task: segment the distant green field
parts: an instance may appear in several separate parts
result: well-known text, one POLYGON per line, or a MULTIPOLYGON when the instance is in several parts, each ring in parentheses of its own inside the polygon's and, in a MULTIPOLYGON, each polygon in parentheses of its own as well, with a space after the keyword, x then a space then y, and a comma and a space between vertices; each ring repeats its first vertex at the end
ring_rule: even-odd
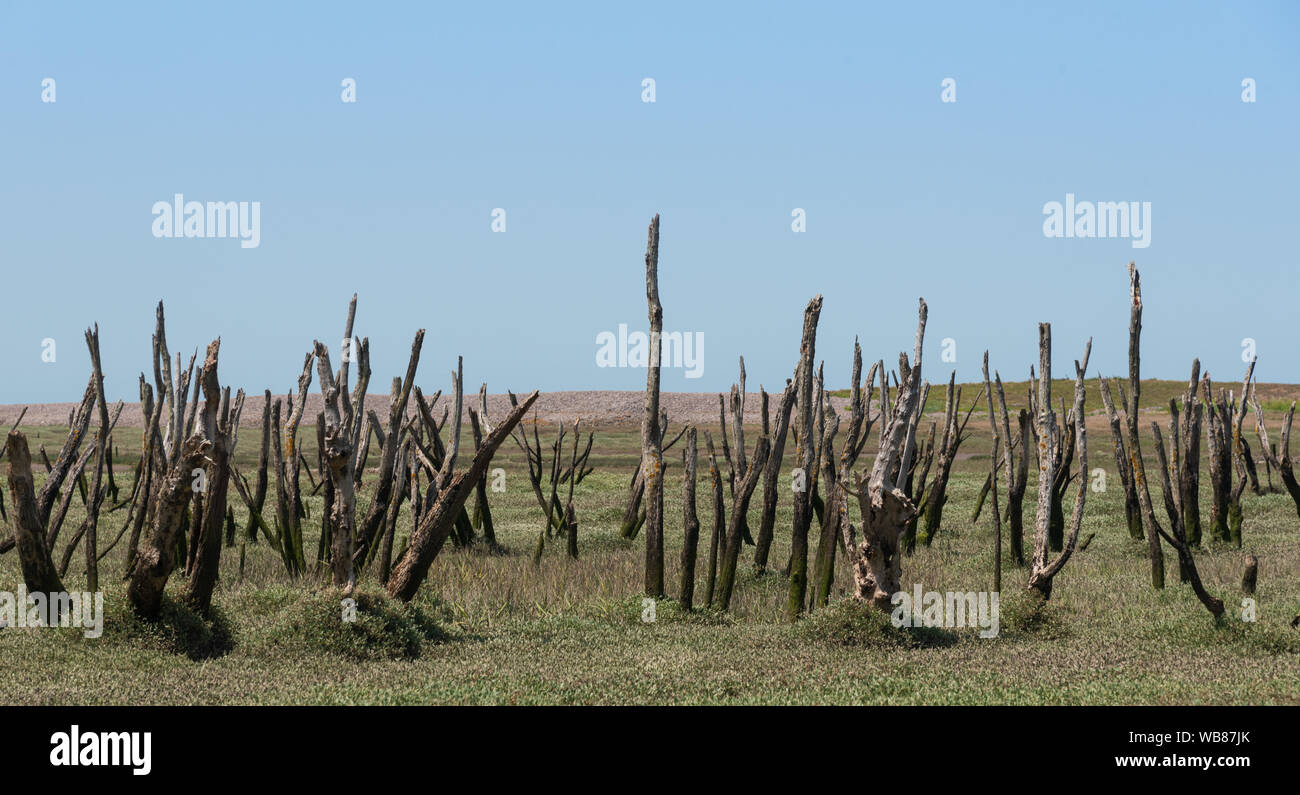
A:
MULTIPOLYGON (((386 617, 343 627, 325 574, 291 581, 266 543, 247 546, 241 571, 239 547, 224 549, 216 626, 174 614, 163 627, 143 626, 128 615, 122 578, 122 542, 101 563, 107 615, 104 636, 91 640, 76 630, 0 629, 0 704, 427 703, 692 703, 1069 704, 1300 703, 1300 633, 1288 624, 1300 611, 1300 523, 1289 497, 1279 493, 1245 496, 1244 550, 1208 546, 1197 555, 1203 580, 1229 605, 1226 625, 1215 627, 1188 587, 1179 584, 1173 554, 1167 553, 1167 589, 1151 590, 1144 547, 1128 539, 1117 480, 1105 493, 1089 493, 1081 537, 1096 536, 1059 575, 1045 621, 1032 625, 1020 620, 1026 570, 1005 564, 1000 636, 981 640, 973 630, 955 630, 918 646, 874 636, 842 601, 792 626, 782 620, 787 588, 779 570, 789 555, 790 500, 781 501, 772 571, 758 579, 749 570, 752 547, 743 551, 738 589, 729 614, 703 609, 687 615, 663 600, 652 623, 642 622, 643 538, 628 543, 617 537, 628 481, 636 461, 636 432, 598 432, 591 476, 577 490, 581 558, 570 562, 558 542, 547 547, 540 567, 530 561, 542 522, 517 449, 508 444, 495 463, 507 471, 506 492, 491 495, 497 535, 510 554, 493 556, 478 548, 444 550, 411 609, 383 608, 386 617), (1239 584, 1246 551, 1259 555, 1258 622, 1242 622, 1239 584)), ((971 420, 972 437, 954 475, 942 530, 933 544, 903 561, 903 583, 931 590, 985 590, 992 587, 992 526, 988 508, 976 525, 969 518, 988 465, 988 422, 971 420)), ((668 592, 678 593, 682 528, 680 446, 670 452, 665 501, 668 592)), ((698 507, 703 527, 697 593, 702 593, 712 494, 702 481, 698 507)), ((1088 467, 1114 468, 1108 432, 1092 432, 1088 467)), ((0 556, 0 589, 14 590, 22 580, 15 552, 0 556)), ((249 474, 256 452, 257 432, 243 430, 236 461, 249 474)), ((308 551, 315 551, 322 503, 311 496, 305 525, 308 551)), ((61 428, 30 428, 31 445, 57 449, 61 428)), ((122 524, 124 510, 101 521, 101 547, 107 547, 122 524)), ((129 466, 138 431, 118 433, 123 465, 129 466)), ((79 552, 64 579, 70 590, 85 584, 79 552)), ((314 462, 314 428, 302 428, 306 460, 314 462)), ((1024 508, 1031 532, 1035 491, 1032 477, 1024 508)), ((57 558, 79 517, 71 516, 55 553, 57 558)), ((373 578, 362 578, 362 594, 382 592, 373 578)), ((366 479, 358 497, 362 512, 374 483, 366 479)), ((1100 407, 1095 388, 1089 387, 1089 408, 1100 407)), ((129 490, 130 471, 122 470, 118 485, 129 490)), ((244 506, 231 495, 242 528, 244 506)), ((850 578, 841 566, 837 587, 850 578)))

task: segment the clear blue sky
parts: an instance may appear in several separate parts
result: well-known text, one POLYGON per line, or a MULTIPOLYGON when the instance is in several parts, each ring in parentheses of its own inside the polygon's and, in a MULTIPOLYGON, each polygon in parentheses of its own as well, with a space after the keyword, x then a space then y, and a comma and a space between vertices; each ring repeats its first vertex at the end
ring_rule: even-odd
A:
POLYGON ((794 368, 803 306, 818 291, 826 297, 817 349, 835 386, 846 386, 854 334, 871 360, 910 350, 918 295, 929 301, 928 377, 946 378, 939 341, 956 340, 958 378, 976 380, 984 348, 1005 377, 1023 378, 1036 354, 1036 322, 1052 320, 1060 375, 1092 334, 1094 371, 1119 374, 1125 367, 1128 260, 1136 259, 1145 284, 1144 376, 1185 378, 1193 355, 1219 380, 1240 380, 1242 338, 1257 340, 1260 381, 1300 381, 1296 336, 1300 93, 1300 3, 887 4, 343 4, 3 4, 0 8, 0 374, 0 403, 77 400, 89 369, 81 330, 99 322, 110 397, 135 398, 137 373, 148 370, 154 303, 165 300, 173 352, 223 337, 222 383, 287 392, 314 337, 337 349, 348 298, 360 292, 356 333, 370 336, 376 391, 403 370, 413 331, 428 328, 419 382, 437 389, 462 353, 469 386, 487 380, 490 390, 642 389, 645 370, 596 367, 596 334, 645 323, 643 252, 650 215, 662 213, 661 284, 666 330, 703 331, 706 369, 699 380, 665 369, 665 390, 725 390, 743 353, 752 386, 778 387, 794 368), (235 240, 155 239, 150 208, 177 192, 194 201, 261 201, 261 246, 243 250, 235 240), (1085 201, 1151 201, 1151 246, 1136 250, 1124 239, 1046 239, 1042 206, 1070 193, 1085 201), (940 102, 942 80, 957 80, 957 103, 940 102), (341 80, 357 80, 357 103, 341 102, 341 80), (492 233, 490 212, 507 209, 507 232, 492 233), (807 210, 807 232, 790 231, 794 207, 807 210), (56 103, 41 102, 42 79, 56 79, 56 103), (656 80, 656 103, 641 102, 644 77, 656 80), (57 340, 57 362, 40 359, 45 337, 57 340), (1245 77, 1256 80, 1257 102, 1240 101, 1245 77))

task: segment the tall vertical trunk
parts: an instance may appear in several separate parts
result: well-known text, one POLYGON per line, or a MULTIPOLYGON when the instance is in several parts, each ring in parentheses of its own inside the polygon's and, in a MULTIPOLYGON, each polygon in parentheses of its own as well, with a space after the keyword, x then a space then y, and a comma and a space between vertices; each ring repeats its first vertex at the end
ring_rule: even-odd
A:
POLYGON ((650 223, 645 257, 646 281, 650 343, 645 404, 641 443, 641 463, 646 492, 645 523, 646 544, 644 589, 646 597, 663 598, 664 590, 663 486, 662 438, 659 422, 661 346, 663 311, 659 299, 657 270, 660 227, 660 220, 657 213, 650 223))
POLYGON ((1142 306, 1140 276, 1131 262, 1129 266, 1131 286, 1131 308, 1129 354, 1129 390, 1126 417, 1129 447, 1128 452, 1129 462, 1143 515, 1148 547, 1152 584, 1155 589, 1162 589, 1164 585, 1164 564, 1159 535, 1154 524, 1154 515, 1149 506, 1150 500, 1147 489, 1138 429, 1138 415, 1140 403, 1140 341, 1142 306))
POLYGON ((201 534, 198 551, 188 585, 188 602, 204 615, 210 611, 213 591, 219 575, 222 525, 226 510, 230 473, 229 462, 237 441, 238 425, 244 399, 243 390, 238 391, 233 408, 230 403, 229 388, 221 389, 217 372, 220 339, 209 344, 202 371, 199 375, 205 399, 202 421, 203 436, 209 443, 206 471, 206 490, 203 514, 198 523, 201 534))
POLYGON ((693 607, 695 584, 695 576, 699 531, 700 527, 696 507, 697 449, 697 430, 692 426, 687 429, 686 444, 683 453, 684 463, 683 519, 684 537, 681 561, 681 574, 680 603, 685 610, 690 611, 693 607))
POLYGON ((713 520, 707 571, 705 604, 711 607, 715 604, 716 583, 718 558, 725 531, 725 512, 722 480, 712 439, 707 429, 705 435, 709 458, 712 495, 713 520))
POLYGON ((811 488, 816 459, 815 407, 813 403, 813 390, 816 331, 823 297, 819 294, 810 300, 805 310, 797 378, 797 403, 799 414, 797 433, 796 462, 803 474, 805 488, 794 492, 791 551, 786 619, 793 621, 803 612, 807 585, 808 532, 811 519, 811 488))

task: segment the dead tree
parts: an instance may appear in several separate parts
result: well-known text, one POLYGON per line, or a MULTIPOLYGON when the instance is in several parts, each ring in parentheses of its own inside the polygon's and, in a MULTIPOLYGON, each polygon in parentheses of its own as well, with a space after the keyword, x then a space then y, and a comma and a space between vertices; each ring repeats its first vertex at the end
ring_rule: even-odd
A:
MULTIPOLYGON (((1063 549, 1065 529, 1064 498, 1070 484, 1077 475, 1071 469, 1076 450, 1076 434, 1073 424, 1080 419, 1071 412, 1066 412, 1062 398, 1061 403, 1061 426, 1056 437, 1062 442, 1055 450, 1056 460, 1054 464, 1055 478, 1051 485, 1051 504, 1048 542, 1050 551, 1058 552, 1063 549)), ((1086 480, 1087 472, 1080 476, 1086 480)))
POLYGON ((812 478, 817 462, 815 412, 813 389, 816 332, 823 299, 819 293, 812 298, 805 309, 798 367, 796 371, 796 398, 799 415, 795 426, 796 440, 795 458, 797 467, 793 506, 791 558, 786 618, 793 622, 803 611, 806 597, 807 579, 808 531, 812 517, 811 486, 808 481, 812 478))
MULTIPOLYGON (((554 533, 567 541, 567 551, 570 558, 577 559, 578 555, 576 513, 573 503, 574 488, 593 470, 587 465, 594 440, 594 434, 589 432, 586 446, 580 455, 578 449, 581 438, 580 421, 575 421, 572 432, 574 437, 572 450, 568 464, 564 463, 563 456, 565 431, 562 423, 557 423, 557 437, 551 447, 550 472, 550 497, 542 502, 548 518, 540 533, 533 557, 534 564, 540 563, 546 541, 552 535, 553 519, 558 518, 559 524, 554 533), (568 483, 568 498, 563 503, 559 497, 559 488, 568 483)), ((534 433, 535 449, 529 448, 530 460, 537 460, 536 470, 540 472, 542 465, 542 449, 536 437, 536 424, 534 420, 534 433)), ((525 445, 528 439, 524 436, 525 445)))
MULTIPOLYGON (((475 504, 474 515, 476 527, 483 531, 484 541, 489 551, 495 553, 504 552, 495 535, 495 530, 487 494, 487 471, 477 483, 475 489, 475 504)), ((482 428, 483 422, 480 418, 480 413, 471 408, 469 412, 476 454, 481 449, 483 433, 482 428)), ((481 392, 481 397, 485 406, 485 392, 481 392)))
POLYGON ((505 418, 486 438, 467 469, 459 474, 452 474, 455 456, 449 455, 435 483, 431 485, 424 509, 418 525, 412 534, 406 551, 390 574, 386 587, 389 596, 404 601, 412 599, 427 575, 429 568, 445 543, 457 515, 461 512, 477 481, 486 470, 497 449, 537 399, 539 393, 534 391, 505 418))
MULTIPOLYGON (((743 427, 746 390, 746 373, 743 355, 739 359, 739 383, 731 385, 730 400, 732 416, 730 436, 732 444, 728 445, 727 398, 719 393, 720 437, 722 441, 723 455, 728 467, 728 481, 731 498, 735 499, 738 479, 743 480, 748 470, 749 463, 746 459, 746 453, 743 427), (736 451, 736 457, 733 463, 731 452, 733 445, 736 451)), ((747 517, 743 517, 741 526, 742 538, 745 544, 756 545, 749 528, 747 517)))
MULTIPOLYGON (((771 452, 766 462, 763 475, 763 494, 759 533, 756 540, 753 567, 756 576, 761 576, 766 570, 770 549, 774 536, 775 520, 780 482, 780 472, 791 415, 795 400, 795 390, 790 379, 787 379, 777 411, 775 430, 771 437, 771 452)), ((766 405, 763 410, 764 424, 768 423, 766 405)))
POLYGON ((370 417, 370 425, 380 436, 380 463, 369 507, 360 524, 354 560, 360 565, 369 558, 373 544, 382 529, 386 530, 386 519, 394 491, 401 492, 407 485, 395 477, 397 456, 404 440, 404 420, 419 361, 425 329, 418 329, 412 343, 405 377, 393 379, 390 391, 387 430, 382 432, 377 417, 370 417))
MULTIPOLYGON (((1225 608, 1222 601, 1208 593, 1202 582, 1183 528, 1181 515, 1172 513, 1171 524, 1172 534, 1165 532, 1154 515, 1140 458, 1135 471, 1145 523, 1152 527, 1175 549, 1180 561, 1180 568, 1199 600, 1217 621, 1222 617, 1225 608)), ((1173 491, 1169 476, 1170 469, 1158 423, 1153 421, 1151 425, 1154 438, 1157 461, 1162 477, 1162 485, 1166 503, 1173 502, 1173 491)))
POLYGON ((1265 424, 1263 411, 1252 386, 1251 394, 1256 418, 1257 430, 1260 439, 1262 451, 1273 468, 1278 471, 1285 487, 1296 506, 1297 513, 1300 517, 1300 482, 1297 482, 1289 452, 1289 441, 1296 403, 1292 402, 1284 418, 1281 431, 1281 452, 1279 457, 1278 449, 1270 444, 1267 428, 1265 424))
POLYGON ((769 453, 770 441, 767 437, 760 437, 755 447, 752 466, 748 467, 744 479, 738 484, 728 524, 724 551, 718 576, 717 585, 718 606, 722 610, 728 610, 733 591, 740 549, 743 544, 743 524, 752 495, 757 485, 764 464, 769 453))
POLYGON ((248 508, 249 515, 244 532, 248 543, 256 543, 258 526, 265 503, 268 484, 267 472, 271 431, 270 424, 271 392, 266 388, 264 396, 261 427, 262 431, 255 485, 248 508))
POLYGON ((946 491, 959 447, 966 437, 965 427, 984 393, 982 388, 962 420, 958 422, 962 390, 960 386, 955 387, 955 370, 949 381, 946 402, 944 431, 939 448, 938 462, 933 482, 927 490, 925 503, 921 510, 924 520, 924 527, 920 535, 923 544, 928 547, 941 526, 943 508, 947 501, 946 491))
POLYGON ((1256 592, 1258 568, 1258 558, 1252 554, 1246 554, 1245 559, 1241 587, 1242 593, 1248 595, 1252 595, 1256 592))
POLYGON ((272 408, 272 424, 274 440, 276 479, 276 538, 282 559, 289 574, 296 577, 306 569, 301 522, 303 516, 299 482, 301 457, 298 453, 297 435, 312 379, 311 366, 315 357, 314 352, 308 352, 305 356, 296 399, 291 394, 286 397, 288 412, 284 429, 284 439, 281 445, 278 399, 272 408))
POLYGON ((1199 503, 1199 491, 1202 427, 1204 418, 1204 407, 1197 395, 1197 387, 1200 377, 1200 359, 1194 359, 1188 385, 1183 395, 1181 413, 1171 398, 1171 415, 1175 421, 1171 423, 1173 464, 1176 480, 1175 497, 1187 543, 1193 547, 1200 546, 1202 536, 1199 503))
POLYGON ((96 435, 96 468, 91 491, 92 498, 88 505, 88 513, 85 523, 85 550, 87 585, 89 592, 98 590, 98 538, 97 533, 100 509, 103 498, 100 490, 105 467, 112 464, 106 461, 108 435, 111 431, 104 389, 98 330, 97 325, 85 331, 85 337, 91 358, 96 389, 99 423, 96 435))
POLYGON ((178 450, 178 454, 160 481, 150 538, 140 552, 128 588, 128 598, 135 612, 145 619, 155 619, 159 614, 163 592, 173 567, 177 546, 177 536, 180 530, 184 512, 192 497, 193 470, 201 464, 207 456, 209 442, 197 434, 187 439, 178 450))
MULTIPOLYGON (((1234 459, 1239 475, 1247 479, 1254 494, 1259 495, 1264 494, 1258 479, 1253 455, 1244 430, 1244 424, 1249 402, 1249 392, 1257 359, 1253 356, 1242 384, 1241 400, 1239 405, 1234 402, 1235 420, 1232 434, 1234 459)), ((1236 542, 1240 545, 1239 536, 1236 542)))
POLYGON ((328 349, 318 341, 314 341, 315 356, 325 409, 321 453, 333 491, 333 498, 327 510, 330 539, 332 584, 350 594, 355 586, 354 546, 355 534, 355 472, 354 426, 358 417, 345 397, 348 356, 344 355, 337 381, 332 369, 328 349))
POLYGON ((705 435, 710 467, 710 479, 712 487, 712 497, 713 519, 706 582, 706 590, 705 603, 711 608, 715 603, 717 568, 719 553, 725 533, 725 510, 721 475, 712 439, 707 429, 705 435))
POLYGON ((926 499, 929 474, 932 468, 936 446, 936 423, 931 422, 925 439, 917 448, 915 441, 931 387, 928 381, 922 381, 917 410, 913 416, 912 427, 907 431, 913 440, 913 446, 906 457, 906 467, 901 459, 891 476, 911 503, 919 509, 909 519, 903 535, 903 550, 905 555, 910 557, 914 552, 917 536, 917 527, 926 499))
MULTIPOLYGON (((858 544, 853 525, 845 517, 839 522, 854 579, 853 596, 883 611, 890 612, 892 595, 900 590, 901 558, 900 539, 908 523, 916 515, 916 507, 898 485, 892 472, 910 469, 910 455, 915 443, 914 413, 920 411, 922 348, 928 309, 923 298, 919 303, 917 334, 911 366, 905 353, 899 357, 899 393, 881 433, 878 451, 869 474, 859 478, 855 485, 845 478, 841 482, 842 494, 854 494, 859 502, 862 524, 863 540, 858 544)), ((837 510, 844 510, 842 501, 837 510)))
POLYGON ((650 343, 644 416, 641 437, 641 464, 645 486, 646 519, 645 596, 661 599, 664 595, 663 487, 664 465, 662 457, 662 435, 660 429, 660 386, 661 340, 663 312, 658 293, 658 256, 660 221, 657 213, 649 226, 645 263, 650 343))
POLYGON ((1028 411, 1020 409, 1017 416, 1018 436, 1013 440, 1003 384, 995 370, 995 382, 998 394, 998 402, 1001 419, 1000 434, 1002 445, 1006 452, 1007 507, 1008 535, 1011 555, 1017 566, 1024 566, 1023 535, 1023 499, 1027 485, 1028 463, 1031 451, 1032 421, 1028 411))
MULTIPOLYGON (((1156 590, 1164 588, 1164 563, 1158 531, 1146 484, 1139 434, 1140 378, 1140 342, 1142 305, 1140 275, 1134 264, 1129 262, 1131 308, 1129 336, 1129 385, 1126 413, 1127 439, 1127 459, 1133 475, 1148 544, 1148 555, 1151 566, 1152 585, 1156 590)), ((1080 480, 1086 480, 1086 473, 1080 480)))
POLYGON ((984 392, 993 443, 993 450, 990 460, 990 471, 988 482, 991 494, 995 541, 994 546, 994 592, 1001 592, 1002 547, 1003 549, 1001 519, 998 502, 997 475, 999 462, 1000 444, 997 419, 994 410, 988 363, 988 350, 984 354, 982 371, 984 378, 984 392))
POLYGON ((1084 380, 1091 349, 1091 338, 1087 343, 1081 364, 1075 361, 1076 377, 1072 415, 1075 422, 1066 421, 1058 428, 1055 412, 1051 409, 1051 329, 1049 323, 1039 323, 1040 360, 1038 386, 1039 391, 1037 416, 1039 473, 1038 482, 1038 505, 1031 572, 1027 588, 1043 602, 1050 600, 1054 578, 1069 560, 1075 548, 1082 519, 1087 489, 1087 452, 1084 416, 1085 393, 1084 380), (1057 480, 1056 463, 1065 460, 1060 451, 1063 429, 1074 429, 1079 463, 1078 491, 1068 534, 1058 555, 1048 561, 1054 495, 1052 485, 1057 480))
POLYGON ((13 513, 14 537, 26 588, 33 593, 62 593, 65 587, 55 569, 45 537, 45 523, 41 520, 38 496, 34 489, 30 453, 25 436, 18 429, 11 430, 6 439, 8 462, 7 476, 13 513))
POLYGON ((693 425, 687 428, 686 445, 683 451, 684 479, 683 484, 683 518, 684 538, 681 559, 681 583, 679 600, 684 610, 690 611, 693 607, 695 584, 695 576, 699 531, 699 523, 696 506, 697 452, 697 433, 693 425))
POLYGON ((816 552, 814 556, 813 579, 807 609, 811 611, 828 600, 832 582, 824 582, 823 578, 829 575, 833 582, 833 551, 837 544, 836 512, 827 508, 833 506, 837 489, 834 485, 837 475, 834 454, 834 441, 839 429, 839 419, 824 391, 820 367, 818 397, 821 406, 819 413, 819 438, 817 458, 818 480, 832 484, 828 489, 827 497, 818 516, 820 533, 816 552))
POLYGON ((199 377, 205 400, 199 430, 208 446, 203 479, 204 495, 203 513, 197 519, 195 534, 199 539, 198 551, 188 584, 187 601, 203 615, 210 611, 213 590, 218 578, 223 525, 226 513, 231 458, 237 444, 238 428, 244 400, 244 390, 238 390, 232 406, 229 387, 221 389, 217 374, 220 339, 209 344, 199 377))
MULTIPOLYGON (((565 431, 562 424, 557 424, 555 441, 551 445, 548 459, 538 433, 539 424, 535 416, 532 422, 532 438, 530 442, 527 430, 520 425, 511 436, 525 456, 529 479, 536 501, 543 512, 544 520, 533 555, 534 564, 540 562, 547 539, 553 535, 568 537, 570 529, 568 511, 559 498, 559 488, 567 482, 576 487, 593 471, 588 464, 595 434, 589 432, 587 443, 581 455, 573 456, 569 466, 563 463, 562 454, 565 431), (548 478, 549 494, 543 492, 544 478, 548 478)), ((575 422, 575 450, 581 435, 575 422)), ((517 398, 510 392, 511 406, 517 406, 517 398)), ((486 412, 486 401, 481 401, 481 408, 486 412)))
POLYGON ((409 497, 412 502, 412 517, 418 516, 419 512, 415 502, 419 492, 418 475, 418 467, 413 460, 411 436, 406 436, 397 450, 388 510, 386 514, 382 540, 379 544, 379 577, 381 584, 386 585, 391 568, 396 527, 400 512, 402 501, 409 497))
MULTIPOLYGON (((1236 443, 1241 437, 1240 427, 1243 420, 1238 416, 1234 397, 1220 388, 1217 402, 1212 396, 1210 380, 1207 373, 1202 382, 1207 411, 1207 430, 1212 498, 1210 535, 1214 540, 1240 547, 1242 514, 1241 497, 1247 482, 1247 473, 1241 461, 1241 447, 1236 443), (1233 477, 1235 460, 1239 475, 1234 484, 1233 477)), ((1244 418, 1244 406, 1240 413, 1244 418)))
POLYGON ((821 607, 828 604, 833 584, 837 551, 843 543, 840 523, 843 518, 839 509, 843 501, 841 483, 849 478, 874 423, 881 415, 870 416, 869 408, 873 393, 876 374, 884 370, 874 362, 864 384, 861 380, 862 359, 860 346, 856 337, 851 374, 852 386, 850 396, 848 425, 844 443, 841 447, 837 470, 834 453, 833 440, 838 430, 839 420, 828 399, 824 409, 830 418, 824 431, 821 447, 822 479, 828 485, 814 572, 813 607, 821 607))

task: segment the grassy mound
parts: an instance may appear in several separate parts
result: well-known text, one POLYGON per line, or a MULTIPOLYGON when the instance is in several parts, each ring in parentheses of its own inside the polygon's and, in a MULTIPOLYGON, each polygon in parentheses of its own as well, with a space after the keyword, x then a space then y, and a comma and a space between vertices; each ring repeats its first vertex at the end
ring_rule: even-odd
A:
POLYGON ((795 630, 802 640, 844 646, 890 649, 949 646, 959 641, 957 635, 947 630, 920 626, 912 627, 895 627, 887 614, 855 599, 843 599, 815 612, 795 626, 795 630))
POLYGON ((317 653, 344 657, 358 661, 410 659, 418 658, 425 643, 437 643, 448 636, 437 621, 420 607, 391 600, 382 595, 354 593, 355 612, 348 608, 335 591, 311 592, 288 606, 273 619, 263 639, 269 650, 288 653, 317 653))
POLYGON ((193 660, 204 660, 225 655, 234 648, 234 636, 227 615, 214 604, 210 616, 205 618, 181 600, 164 595, 159 616, 155 622, 142 619, 123 603, 119 606, 123 608, 117 615, 106 615, 105 635, 110 638, 171 654, 182 654, 193 660))

